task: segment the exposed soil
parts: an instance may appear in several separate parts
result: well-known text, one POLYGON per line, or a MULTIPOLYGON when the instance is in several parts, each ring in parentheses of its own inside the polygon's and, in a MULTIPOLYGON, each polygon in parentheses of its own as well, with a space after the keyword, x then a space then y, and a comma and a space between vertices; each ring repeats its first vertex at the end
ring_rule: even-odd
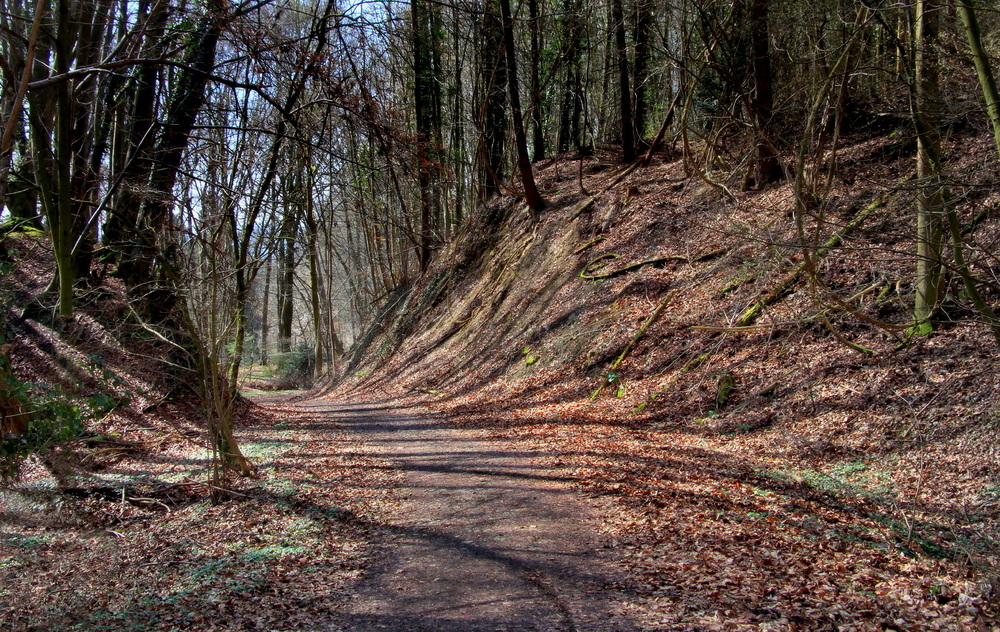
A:
POLYGON ((400 506, 387 516, 378 544, 382 555, 334 618, 339 630, 362 632, 381 630, 434 631, 622 631, 642 629, 628 616, 633 599, 627 575, 598 526, 603 515, 595 499, 582 495, 569 479, 548 464, 544 453, 531 443, 482 439, 475 430, 450 427, 441 417, 384 406, 333 405, 320 399, 298 404, 310 414, 362 434, 365 443, 376 446, 381 456, 402 471, 400 506))

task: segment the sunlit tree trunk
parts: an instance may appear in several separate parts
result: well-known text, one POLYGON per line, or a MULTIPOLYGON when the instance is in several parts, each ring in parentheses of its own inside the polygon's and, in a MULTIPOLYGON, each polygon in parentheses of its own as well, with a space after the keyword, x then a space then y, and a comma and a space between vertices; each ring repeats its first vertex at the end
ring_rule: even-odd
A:
POLYGON ((269 343, 269 320, 272 268, 272 256, 269 252, 265 266, 265 276, 262 297, 261 320, 260 333, 259 337, 260 341, 260 353, 259 360, 262 365, 267 365, 269 361, 268 347, 269 343))
POLYGON ((917 134, 917 174, 919 186, 917 197, 916 242, 917 251, 914 317, 919 328, 929 325, 941 305, 943 280, 941 259, 942 243, 942 218, 947 194, 940 172, 940 126, 942 107, 938 78, 939 68, 937 55, 939 24, 942 8, 937 0, 917 0, 915 17, 916 29, 914 40, 916 46, 914 82, 913 119, 917 134))
POLYGON ((956 0, 956 6, 963 24, 980 85, 986 106, 986 111, 992 127, 997 152, 1000 154, 1000 96, 988 56, 983 46, 980 30, 974 7, 973 0, 956 0))

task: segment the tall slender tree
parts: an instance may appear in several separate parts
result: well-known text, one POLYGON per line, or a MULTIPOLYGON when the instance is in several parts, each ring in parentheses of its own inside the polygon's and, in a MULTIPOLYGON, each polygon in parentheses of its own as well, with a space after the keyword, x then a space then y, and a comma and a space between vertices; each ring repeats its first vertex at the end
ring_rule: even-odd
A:
POLYGON ((524 192, 525 201, 535 222, 540 218, 540 213, 546 205, 537 188, 528 152, 520 102, 517 74, 516 48, 514 41, 513 22, 509 0, 500 0, 503 29, 503 36, 506 59, 511 115, 513 123, 517 164, 524 192))

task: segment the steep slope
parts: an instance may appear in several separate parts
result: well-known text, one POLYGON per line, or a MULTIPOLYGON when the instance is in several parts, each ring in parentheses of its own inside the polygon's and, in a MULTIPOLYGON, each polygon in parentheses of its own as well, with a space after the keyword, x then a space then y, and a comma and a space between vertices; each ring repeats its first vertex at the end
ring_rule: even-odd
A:
MULTIPOLYGON (((832 583, 848 582, 859 594, 809 590, 808 598, 832 626, 838 598, 880 617, 957 622, 962 601, 988 613, 998 555, 998 465, 994 426, 998 401, 996 342, 956 285, 943 309, 947 321, 928 337, 909 336, 913 277, 913 147, 903 139, 856 139, 842 150, 830 192, 797 230, 791 184, 750 192, 729 191, 686 172, 683 162, 670 155, 620 178, 609 154, 579 163, 565 156, 535 166, 550 205, 538 225, 510 198, 490 212, 506 216, 497 230, 482 216, 412 290, 404 290, 331 391, 337 398, 399 398, 436 407, 456 423, 476 425, 487 434, 533 438, 584 485, 619 498, 623 515, 608 519, 608 529, 635 551, 635 571, 647 578, 653 594, 699 574, 713 578, 726 558, 746 601, 763 609, 772 595, 816 572, 832 583), (804 566, 775 578, 767 560, 732 562, 745 554, 748 541, 804 566), (717 552, 678 570, 687 547, 707 547, 717 552), (817 258, 817 275, 802 270, 803 252, 817 258), (828 568, 807 570, 819 558, 829 559, 828 568), (869 578, 857 574, 866 564, 878 569, 869 578), (833 550, 816 539, 834 538, 833 550)), ((994 280, 998 247, 996 161, 988 138, 964 137, 951 141, 948 167, 977 275, 994 280)), ((649 607, 670 621, 692 620, 671 599, 652 596, 649 607)), ((793 612, 794 588, 780 602, 793 612)), ((986 300, 1000 299, 991 286, 986 300)))
MULTIPOLYGON (((842 151, 838 178, 824 208, 805 220, 806 249, 819 261, 816 279, 802 271, 803 249, 793 216, 791 184, 727 197, 698 178, 686 176, 682 160, 666 160, 632 173, 610 190, 601 191, 616 175, 609 159, 584 162, 583 190, 599 193, 592 198, 581 192, 574 160, 556 160, 539 166, 550 204, 541 223, 533 226, 524 211, 508 199, 505 224, 492 234, 481 217, 410 293, 395 300, 395 315, 378 338, 355 353, 346 381, 389 390, 425 390, 445 399, 467 393, 517 392, 536 401, 589 398, 627 347, 613 387, 601 392, 601 403, 623 413, 639 406, 652 417, 669 410, 674 422, 686 415, 725 414, 736 430, 738 414, 774 407, 750 404, 753 396, 781 406, 795 400, 801 418, 801 395, 825 372, 848 380, 860 371, 869 383, 877 367, 899 367, 947 354, 940 367, 922 367, 923 374, 946 368, 952 380, 990 359, 992 342, 970 306, 953 301, 944 307, 950 322, 926 339, 907 337, 913 276, 912 202, 917 190, 906 178, 912 164, 905 143, 881 140, 861 142, 842 151), (659 304, 667 305, 632 348, 628 346, 659 304), (822 245, 843 233, 842 243, 831 249, 822 245), (775 301, 750 312, 761 299, 775 301)), ((989 265, 997 244, 995 208, 1000 196, 989 176, 994 162, 986 139, 965 138, 950 168, 963 175, 959 212, 973 230, 970 240, 979 262, 989 265)), ((936 378, 928 374, 915 381, 899 380, 898 388, 915 390, 907 401, 936 378)))

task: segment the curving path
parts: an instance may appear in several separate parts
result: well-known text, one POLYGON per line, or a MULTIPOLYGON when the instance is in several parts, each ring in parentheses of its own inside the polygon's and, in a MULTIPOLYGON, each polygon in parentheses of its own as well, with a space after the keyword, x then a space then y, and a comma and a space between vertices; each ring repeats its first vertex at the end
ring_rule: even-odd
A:
POLYGON ((403 473, 402 501, 395 515, 386 516, 379 557, 325 629, 358 632, 389 630, 399 632, 447 631, 504 631, 627 632, 641 629, 628 618, 630 597, 623 571, 616 566, 596 527, 597 513, 571 483, 541 464, 543 454, 477 438, 474 431, 448 427, 442 420, 382 407, 336 404, 326 400, 313 400, 297 404, 359 434, 359 440, 376 445, 403 473))

